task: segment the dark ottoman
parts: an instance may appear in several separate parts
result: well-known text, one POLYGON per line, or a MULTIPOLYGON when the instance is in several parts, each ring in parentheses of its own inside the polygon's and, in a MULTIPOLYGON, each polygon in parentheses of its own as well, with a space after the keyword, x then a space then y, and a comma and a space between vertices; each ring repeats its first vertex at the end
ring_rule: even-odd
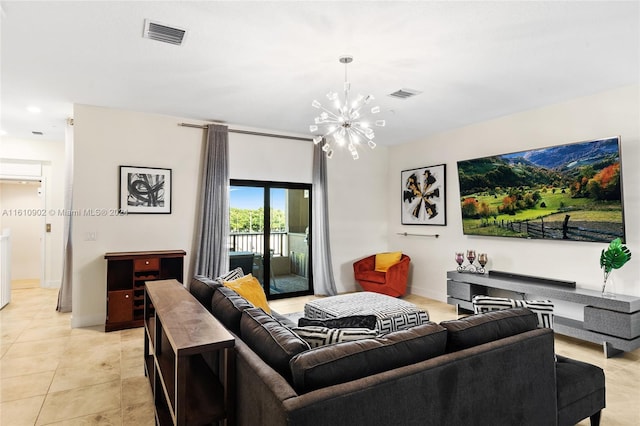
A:
POLYGON ((574 425, 586 417, 590 417, 591 425, 596 426, 600 423, 601 410, 605 407, 605 378, 603 370, 596 366, 557 355, 556 368, 557 399, 558 413, 558 426, 565 426, 574 425))

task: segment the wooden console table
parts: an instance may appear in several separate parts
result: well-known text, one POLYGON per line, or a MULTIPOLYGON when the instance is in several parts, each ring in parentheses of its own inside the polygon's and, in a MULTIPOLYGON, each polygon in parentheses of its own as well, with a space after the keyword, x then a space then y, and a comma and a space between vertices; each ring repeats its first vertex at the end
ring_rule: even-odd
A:
POLYGON ((606 357, 625 351, 630 351, 640 348, 640 297, 625 295, 618 295, 614 298, 603 297, 598 291, 551 284, 552 280, 515 274, 507 274, 510 276, 493 276, 489 274, 462 273, 455 271, 447 271, 447 302, 467 310, 473 310, 472 299, 474 295, 488 295, 488 289, 501 289, 530 297, 539 297, 579 304, 584 306, 584 321, 579 321, 554 314, 554 332, 594 343, 602 344, 606 357))
POLYGON ((177 280, 162 280, 145 283, 145 336, 144 341, 145 373, 150 381, 156 408, 156 425, 198 425, 209 424, 225 419, 227 426, 234 423, 234 410, 233 401, 235 389, 234 347, 235 339, 217 319, 212 315, 177 280), (213 367, 219 372, 215 374, 203 356, 208 353, 212 356, 207 359, 217 360, 213 367))

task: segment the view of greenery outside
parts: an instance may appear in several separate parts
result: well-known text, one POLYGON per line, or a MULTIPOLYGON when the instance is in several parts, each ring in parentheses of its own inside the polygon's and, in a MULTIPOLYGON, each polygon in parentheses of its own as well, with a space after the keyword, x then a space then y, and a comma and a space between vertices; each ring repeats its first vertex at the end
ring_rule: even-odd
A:
MULTIPOLYGON (((232 233, 245 233, 264 232, 264 220, 263 222, 264 210, 262 207, 258 209, 241 209, 232 207, 230 210, 230 229, 232 233)), ((285 212, 279 209, 271 209, 271 231, 285 231, 286 229, 285 212)))

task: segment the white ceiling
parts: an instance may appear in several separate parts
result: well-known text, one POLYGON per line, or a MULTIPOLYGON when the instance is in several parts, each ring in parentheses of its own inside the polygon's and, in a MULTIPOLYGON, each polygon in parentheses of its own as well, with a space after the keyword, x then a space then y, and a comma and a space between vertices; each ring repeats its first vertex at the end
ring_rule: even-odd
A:
POLYGON ((356 60, 347 68, 354 92, 375 95, 388 126, 377 133, 376 142, 388 145, 413 141, 441 131, 625 85, 638 84, 640 73, 640 2, 584 1, 356 2, 78 1, 1 1, 1 127, 13 137, 28 138, 33 130, 44 132, 43 139, 63 139, 65 118, 73 115, 72 103, 76 103, 155 113, 307 135, 316 112, 310 104, 330 90, 341 91, 345 67, 337 61, 340 54, 352 54, 356 60), (180 47, 141 38, 145 18, 189 30, 184 44, 180 47), (385 96, 402 88, 416 89, 423 93, 406 101, 385 96), (40 106, 42 113, 33 115, 25 110, 28 105, 40 106))

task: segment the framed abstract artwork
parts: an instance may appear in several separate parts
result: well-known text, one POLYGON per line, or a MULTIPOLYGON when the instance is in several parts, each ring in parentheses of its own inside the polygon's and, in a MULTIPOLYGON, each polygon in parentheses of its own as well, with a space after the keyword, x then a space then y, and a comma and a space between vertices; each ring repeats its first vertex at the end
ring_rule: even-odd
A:
POLYGON ((402 198, 401 223, 404 225, 446 225, 446 201, 445 180, 446 164, 437 165, 401 171, 401 187, 402 198))
POLYGON ((120 166, 120 183, 119 206, 120 211, 130 214, 171 214, 171 196, 172 180, 171 169, 128 166, 120 166))

